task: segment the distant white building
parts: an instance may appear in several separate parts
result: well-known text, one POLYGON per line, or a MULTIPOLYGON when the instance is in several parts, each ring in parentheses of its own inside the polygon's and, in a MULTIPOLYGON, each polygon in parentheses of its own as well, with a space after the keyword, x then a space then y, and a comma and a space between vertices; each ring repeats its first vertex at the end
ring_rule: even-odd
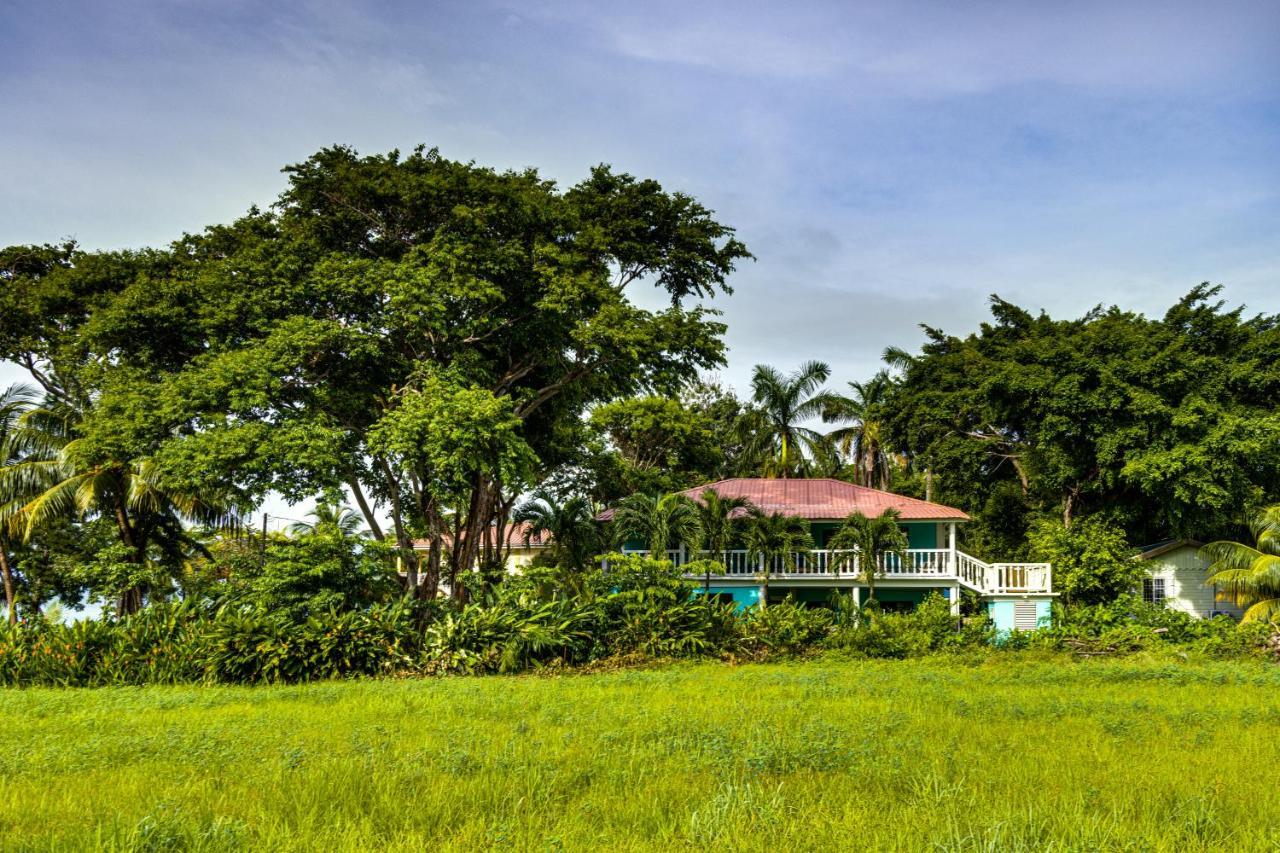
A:
POLYGON ((1229 601, 1218 601, 1216 585, 1206 585, 1209 562, 1199 555, 1202 543, 1188 539, 1174 539, 1147 546, 1137 557, 1149 564, 1147 577, 1143 578, 1139 592, 1146 601, 1163 604, 1168 608, 1182 611, 1196 617, 1205 618, 1217 615, 1228 615, 1238 619, 1242 614, 1242 608, 1229 601))

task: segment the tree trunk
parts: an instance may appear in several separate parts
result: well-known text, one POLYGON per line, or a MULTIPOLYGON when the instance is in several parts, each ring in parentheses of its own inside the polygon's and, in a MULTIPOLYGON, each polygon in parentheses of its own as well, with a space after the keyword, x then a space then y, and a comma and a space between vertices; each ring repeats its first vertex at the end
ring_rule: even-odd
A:
POLYGON ((16 610, 16 598, 11 568, 3 543, 0 543, 0 576, 2 576, 7 612, 8 624, 13 625, 17 623, 16 610))
MULTIPOLYGON (((115 507, 115 515, 119 532, 123 543, 130 551, 130 563, 140 566, 144 563, 144 555, 141 545, 138 541, 124 505, 117 500, 115 507)), ((123 592, 117 604, 117 616, 130 615, 138 612, 142 606, 142 591, 140 585, 135 585, 123 592)))
POLYGON ((933 497, 933 474, 931 465, 927 465, 925 471, 925 500, 931 502, 933 497))
POLYGON ((385 537, 370 506, 367 501, 357 477, 353 474, 347 478, 347 484, 372 534, 377 541, 383 541, 385 537))

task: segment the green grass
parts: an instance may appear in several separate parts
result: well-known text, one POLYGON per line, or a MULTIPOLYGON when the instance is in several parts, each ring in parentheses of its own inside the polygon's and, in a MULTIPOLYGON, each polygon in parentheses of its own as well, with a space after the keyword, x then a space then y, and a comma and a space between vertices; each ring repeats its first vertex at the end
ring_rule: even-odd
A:
POLYGON ((713 663, 594 675, 331 683, 281 688, 139 688, 0 691, 0 844, 6 849, 667 849, 683 847, 728 849, 1161 850, 1276 849, 1280 844, 1280 669, 1262 663, 1040 662, 1012 657, 971 667, 943 659, 912 662, 812 662, 734 667, 713 663))

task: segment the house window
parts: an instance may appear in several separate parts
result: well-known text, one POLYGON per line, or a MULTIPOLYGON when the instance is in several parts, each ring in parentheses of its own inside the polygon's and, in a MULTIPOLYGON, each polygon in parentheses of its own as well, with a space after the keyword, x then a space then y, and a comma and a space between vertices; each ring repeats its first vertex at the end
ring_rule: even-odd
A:
POLYGON ((1143 600, 1149 603, 1159 604, 1165 602, 1166 594, 1165 579, 1161 578, 1147 578, 1143 580, 1143 600))

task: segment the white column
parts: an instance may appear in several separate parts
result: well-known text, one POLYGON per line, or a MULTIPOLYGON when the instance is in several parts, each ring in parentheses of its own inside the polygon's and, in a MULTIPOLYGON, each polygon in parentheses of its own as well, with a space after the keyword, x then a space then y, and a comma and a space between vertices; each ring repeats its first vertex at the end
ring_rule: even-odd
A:
POLYGON ((855 607, 860 608, 861 606, 861 588, 857 585, 851 586, 851 593, 855 607))
POLYGON ((949 600, 952 616, 960 616, 960 605, 961 587, 957 584, 950 587, 949 600))
POLYGON ((950 574, 955 575, 958 569, 958 561, 956 555, 957 548, 956 537, 956 522, 950 522, 948 525, 948 544, 949 554, 948 558, 950 574))

